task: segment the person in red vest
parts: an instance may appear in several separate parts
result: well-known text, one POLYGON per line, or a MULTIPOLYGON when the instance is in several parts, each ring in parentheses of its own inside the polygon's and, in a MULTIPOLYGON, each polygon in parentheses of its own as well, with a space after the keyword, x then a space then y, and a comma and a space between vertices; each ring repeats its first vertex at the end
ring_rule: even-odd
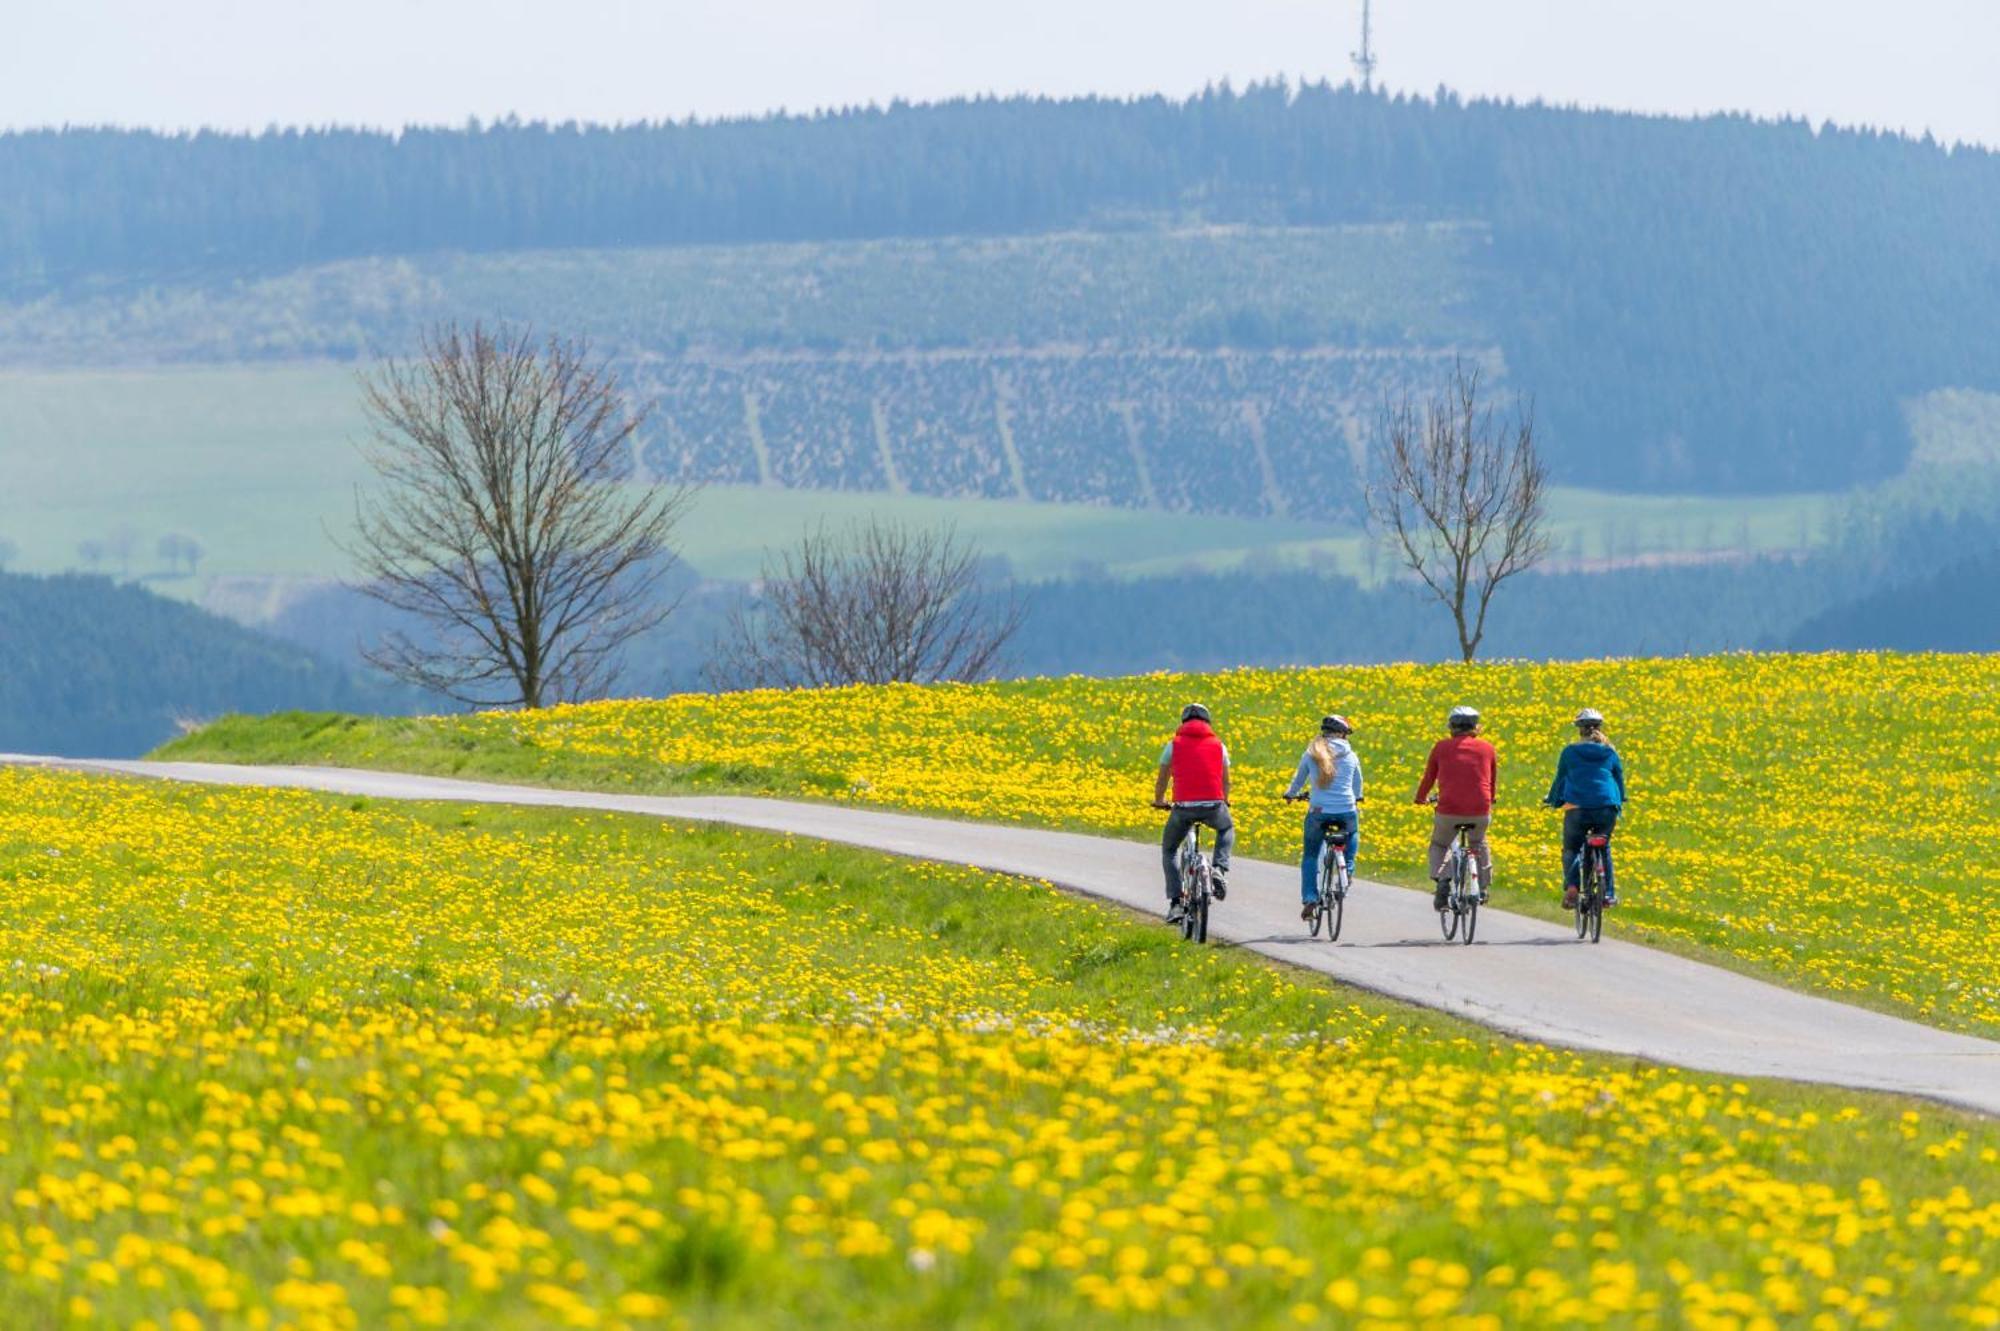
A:
POLYGON ((1191 703, 1182 710, 1180 726, 1161 754, 1152 806, 1170 811, 1162 836, 1162 852, 1170 922, 1176 919, 1181 905, 1181 884, 1176 852, 1191 828, 1198 824, 1214 829, 1216 837, 1213 859, 1213 894, 1216 899, 1226 898, 1226 878, 1235 834, 1229 807, 1229 753, 1212 726, 1207 707, 1191 703))
POLYGON ((1491 855, 1486 836, 1497 791, 1497 756, 1493 745, 1479 735, 1480 714, 1473 708, 1459 705, 1448 716, 1449 735, 1432 748, 1414 803, 1425 805, 1435 787, 1437 804, 1429 847, 1429 872, 1436 884, 1434 907, 1441 911, 1446 908, 1449 890, 1448 880, 1440 877, 1459 824, 1473 824, 1469 839, 1480 877, 1480 902, 1487 901, 1492 876, 1491 855))

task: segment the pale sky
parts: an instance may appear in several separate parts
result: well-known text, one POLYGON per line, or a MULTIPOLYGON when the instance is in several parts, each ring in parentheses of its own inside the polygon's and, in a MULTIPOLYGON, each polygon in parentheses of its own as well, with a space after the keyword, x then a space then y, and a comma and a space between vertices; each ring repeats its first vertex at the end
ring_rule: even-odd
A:
MULTIPOLYGON (((1187 93, 1215 79, 1347 77, 1362 0, 484 0, 0 0, 0 128, 74 123, 253 129, 272 124, 458 124, 469 116, 620 121, 734 114, 982 93, 1187 93)), ((2000 0, 1378 0, 1375 20, 1380 82, 1425 93, 1444 83, 1461 92, 1670 112, 1732 110, 1879 125, 2000 146, 2000 0)))

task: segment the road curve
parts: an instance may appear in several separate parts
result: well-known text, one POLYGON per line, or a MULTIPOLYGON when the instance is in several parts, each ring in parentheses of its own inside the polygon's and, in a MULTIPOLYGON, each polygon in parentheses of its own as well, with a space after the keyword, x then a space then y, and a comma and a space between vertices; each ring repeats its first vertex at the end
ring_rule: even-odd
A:
MULTIPOLYGON (((1214 909, 1212 936, 1386 995, 1454 1014, 1523 1038, 1728 1075, 1770 1077, 1908 1094, 2000 1115, 2000 1043, 1943 1031, 1754 980, 1729 971, 1609 938, 1596 946, 1578 943, 1569 928, 1498 911, 1482 912, 1474 946, 1445 945, 1425 893, 1366 882, 1356 883, 1339 944, 1311 940, 1298 920, 1297 866, 1239 859, 1230 877, 1230 897, 1214 909)), ((1158 853, 1147 845, 1096 836, 920 817, 852 806, 733 797, 665 797, 564 790, 352 769, 131 761, 81 761, 0 755, 0 763, 26 763, 187 782, 296 788, 378 798, 496 803, 612 811, 764 829, 1036 878, 1155 914, 1163 909, 1158 853)))

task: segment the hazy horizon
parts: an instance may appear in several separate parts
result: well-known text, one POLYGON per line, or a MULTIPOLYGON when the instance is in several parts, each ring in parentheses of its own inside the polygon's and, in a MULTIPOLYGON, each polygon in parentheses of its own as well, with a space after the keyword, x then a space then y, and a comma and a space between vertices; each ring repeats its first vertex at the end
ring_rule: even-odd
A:
MULTIPOLYGON (((504 119, 605 124, 732 117, 992 95, 1183 96, 1220 82, 1348 80, 1361 1, 1100 0, 1087 10, 1049 0, 1024 0, 1008 8, 878 0, 834 6, 802 0, 769 0, 753 8, 705 0, 653 6, 630 0, 577 0, 561 13, 521 0, 358 0, 337 10, 201 0, 162 10, 133 0, 88 0, 15 17, 20 39, 0 52, 0 129, 109 125, 177 131, 347 126, 388 130, 504 119), (89 51, 88 62, 50 58, 60 50, 89 51)), ((1381 0, 1374 9, 1379 84, 1389 91, 1428 95, 1445 86, 1459 95, 1674 115, 1733 113, 1860 126, 2000 147, 2000 82, 1989 75, 2000 46, 2000 7, 1971 0, 1916 0, 1888 22, 1874 5, 1771 0, 1749 8, 1719 0, 1641 0, 1611 8, 1591 0, 1381 0)))

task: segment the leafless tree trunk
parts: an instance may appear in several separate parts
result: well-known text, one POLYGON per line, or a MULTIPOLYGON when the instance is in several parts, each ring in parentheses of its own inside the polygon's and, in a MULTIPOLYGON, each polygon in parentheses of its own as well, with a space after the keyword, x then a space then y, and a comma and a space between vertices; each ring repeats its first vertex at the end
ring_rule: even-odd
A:
POLYGON ((381 484, 356 498, 356 530, 344 546, 356 562, 363 592, 420 622, 421 637, 392 631, 366 657, 395 676, 470 704, 534 706, 601 695, 615 676, 621 647, 671 613, 658 588, 675 559, 668 543, 691 492, 618 483, 640 419, 627 412, 612 373, 577 341, 445 324, 427 334, 416 359, 387 362, 361 380, 373 435, 365 450, 381 484))
POLYGON ((1407 393, 1384 409, 1381 469, 1368 488, 1368 511, 1377 534, 1453 615, 1463 660, 1473 660, 1484 634, 1488 609, 1496 590, 1506 579, 1535 565, 1548 553, 1548 539, 1543 529, 1546 471, 1535 450, 1532 411, 1517 399, 1511 422, 1497 422, 1492 407, 1482 401, 1479 370, 1457 361, 1449 382, 1420 403, 1407 393))
POLYGON ((794 547, 766 557, 759 604, 733 611, 709 668, 710 680, 721 687, 789 687, 851 683, 970 681, 989 677, 1023 616, 1020 600, 981 582, 978 551, 960 540, 952 528, 919 528, 871 519, 833 533, 822 524, 806 533, 794 547))

